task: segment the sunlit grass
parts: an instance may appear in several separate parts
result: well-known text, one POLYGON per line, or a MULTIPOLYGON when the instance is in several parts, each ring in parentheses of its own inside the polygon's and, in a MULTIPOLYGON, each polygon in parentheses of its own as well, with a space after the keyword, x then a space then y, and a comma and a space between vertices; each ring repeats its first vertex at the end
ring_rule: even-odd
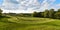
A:
POLYGON ((44 18, 40 18, 28 17, 12 17, 8 18, 4 18, 0 20, 0 30, 60 30, 60 20, 56 19, 44 18))

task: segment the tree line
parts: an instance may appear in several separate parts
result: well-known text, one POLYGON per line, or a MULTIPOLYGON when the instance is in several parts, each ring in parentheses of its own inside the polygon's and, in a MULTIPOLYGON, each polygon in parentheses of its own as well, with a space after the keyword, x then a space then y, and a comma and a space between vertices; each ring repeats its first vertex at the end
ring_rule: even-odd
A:
POLYGON ((0 8, 0 16, 2 16, 2 10, 0 8))
POLYGON ((53 18, 60 19, 60 9, 59 9, 56 11, 53 10, 55 9, 49 9, 51 10, 46 9, 45 11, 41 12, 35 12, 31 15, 34 17, 38 17, 47 18, 53 18))
MULTIPOLYGON (((7 15, 11 15, 15 16, 14 15, 16 16, 27 17, 25 16, 30 17, 36 17, 47 18, 51 18, 60 19, 60 9, 59 9, 56 11, 53 10, 55 9, 49 9, 51 10, 46 9, 46 10, 42 12, 38 12, 28 13, 18 13, 20 14, 12 13, 4 13, 7 15)), ((3 12, 0 8, 0 16, 4 15, 1 13, 3 12)))

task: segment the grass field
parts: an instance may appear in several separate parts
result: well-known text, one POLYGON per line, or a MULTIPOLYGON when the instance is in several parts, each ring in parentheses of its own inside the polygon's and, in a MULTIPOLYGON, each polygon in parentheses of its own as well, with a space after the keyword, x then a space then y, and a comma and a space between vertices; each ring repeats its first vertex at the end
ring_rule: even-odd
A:
POLYGON ((0 30, 60 30, 60 20, 56 19, 43 18, 39 18, 29 17, 12 17, 8 18, 4 18, 0 20, 0 30))

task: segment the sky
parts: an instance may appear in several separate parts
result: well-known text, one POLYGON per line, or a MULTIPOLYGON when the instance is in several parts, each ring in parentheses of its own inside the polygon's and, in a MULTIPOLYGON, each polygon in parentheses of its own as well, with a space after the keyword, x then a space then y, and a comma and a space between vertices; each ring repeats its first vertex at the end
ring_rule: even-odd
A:
POLYGON ((3 13, 10 13, 8 12, 17 13, 31 13, 35 11, 39 12, 40 11, 44 11, 46 9, 55 9, 56 10, 60 8, 60 0, 0 0, 0 7, 3 11, 3 13))

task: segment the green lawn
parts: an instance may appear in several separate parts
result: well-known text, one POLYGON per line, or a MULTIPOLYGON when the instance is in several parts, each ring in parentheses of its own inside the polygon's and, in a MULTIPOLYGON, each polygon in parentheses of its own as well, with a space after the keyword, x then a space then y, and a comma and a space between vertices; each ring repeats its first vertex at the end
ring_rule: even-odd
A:
POLYGON ((12 17, 8 18, 4 18, 0 20, 0 30, 60 30, 60 20, 56 19, 43 18, 39 18, 29 17, 12 17))

